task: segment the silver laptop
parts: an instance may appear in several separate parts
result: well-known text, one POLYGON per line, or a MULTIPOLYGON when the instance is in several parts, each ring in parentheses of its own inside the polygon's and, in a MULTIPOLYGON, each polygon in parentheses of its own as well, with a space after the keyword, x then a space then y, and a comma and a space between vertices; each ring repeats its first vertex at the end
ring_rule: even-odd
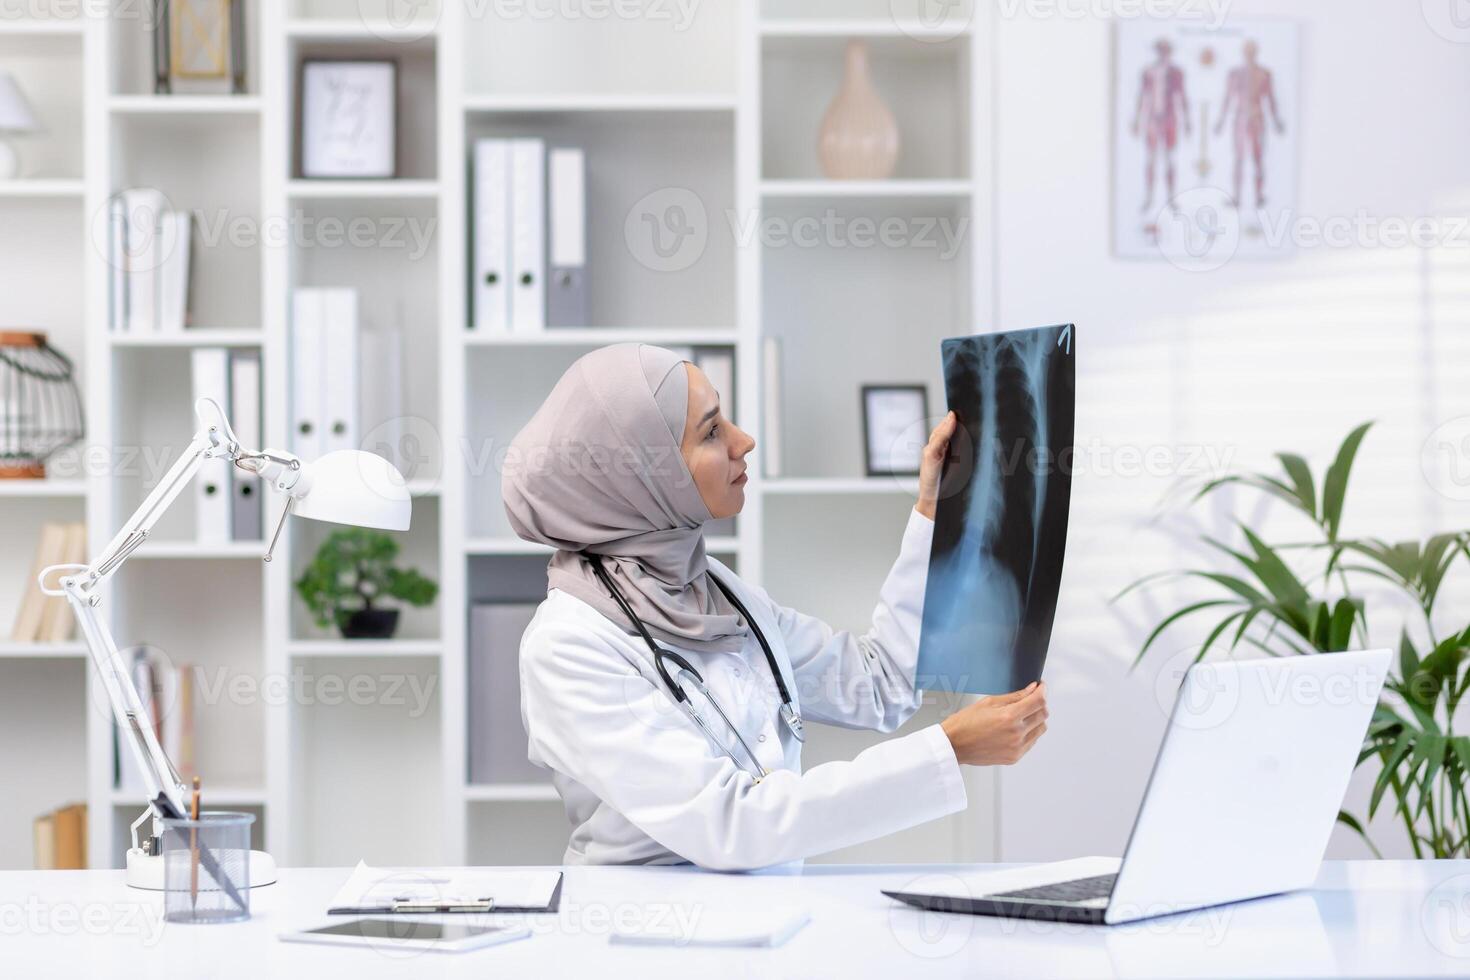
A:
POLYGON ((884 890, 892 898, 927 909, 985 915, 1113 924, 1286 892, 1313 884, 1391 662, 1391 651, 1385 649, 1194 665, 1184 677, 1123 858, 1089 857, 958 878, 931 894, 884 890))

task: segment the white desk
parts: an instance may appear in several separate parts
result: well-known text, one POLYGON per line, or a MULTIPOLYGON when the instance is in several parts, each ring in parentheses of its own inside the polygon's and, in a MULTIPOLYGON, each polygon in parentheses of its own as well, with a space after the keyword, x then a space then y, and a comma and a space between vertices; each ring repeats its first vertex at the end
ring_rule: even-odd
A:
POLYGON ((281 943, 278 932, 322 923, 326 901, 346 877, 346 869, 285 870, 278 884, 253 891, 253 919, 229 926, 164 925, 161 895, 128 890, 119 872, 0 872, 0 974, 6 977, 313 978, 570 976, 814 976, 1009 976, 1465 976, 1470 973, 1470 861, 1450 862, 1329 862, 1313 891, 1113 928, 1016 921, 922 912, 890 901, 878 889, 910 886, 926 874, 971 874, 984 866, 811 866, 801 872, 716 876, 687 869, 568 869, 559 915, 518 917, 532 922, 533 938, 464 954, 410 953, 281 943), (774 950, 715 950, 608 946, 607 935, 613 917, 716 913, 726 903, 794 903, 809 907, 814 921, 785 946, 774 950))

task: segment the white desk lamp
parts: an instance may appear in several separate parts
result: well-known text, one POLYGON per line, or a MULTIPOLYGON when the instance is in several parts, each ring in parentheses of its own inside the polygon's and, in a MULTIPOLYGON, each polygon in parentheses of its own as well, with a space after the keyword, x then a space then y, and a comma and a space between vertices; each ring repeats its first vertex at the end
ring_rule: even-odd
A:
POLYGON ((29 103, 11 74, 0 70, 0 180, 14 179, 19 173, 19 157, 15 150, 5 141, 5 134, 11 132, 22 133, 38 131, 40 127, 29 103))
MULTIPOLYGON (((186 815, 188 791, 158 740, 109 628, 95 610, 103 598, 98 590, 148 538, 151 528, 186 487, 205 460, 228 459, 237 467, 257 475, 288 499, 264 559, 269 563, 286 520, 291 513, 312 519, 387 530, 408 530, 412 502, 401 474, 386 460, 370 453, 348 449, 331 453, 306 466, 292 454, 270 450, 254 451, 242 448, 217 402, 204 397, 194 404, 201 427, 186 450, 99 555, 88 565, 51 565, 39 574, 46 595, 65 596, 76 616, 85 643, 105 687, 119 729, 127 733, 146 784, 150 805, 132 826, 132 846, 127 853, 127 885, 162 890, 164 878, 161 852, 162 818, 186 815), (138 839, 139 826, 152 816, 153 837, 141 845, 138 839), (64 572, 59 589, 47 588, 46 582, 55 572, 64 572)), ((275 862, 263 851, 251 851, 251 885, 268 884, 276 879, 275 862)))

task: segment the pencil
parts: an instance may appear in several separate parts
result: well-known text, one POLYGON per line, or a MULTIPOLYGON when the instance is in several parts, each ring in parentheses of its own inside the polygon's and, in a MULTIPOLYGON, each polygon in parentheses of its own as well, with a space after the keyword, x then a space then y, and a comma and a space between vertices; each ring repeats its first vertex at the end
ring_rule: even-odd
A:
POLYGON ((198 835, 198 822, 200 814, 200 778, 196 775, 193 779, 193 787, 191 805, 191 821, 195 824, 191 827, 190 836, 191 858, 191 907, 197 907, 199 862, 198 835))

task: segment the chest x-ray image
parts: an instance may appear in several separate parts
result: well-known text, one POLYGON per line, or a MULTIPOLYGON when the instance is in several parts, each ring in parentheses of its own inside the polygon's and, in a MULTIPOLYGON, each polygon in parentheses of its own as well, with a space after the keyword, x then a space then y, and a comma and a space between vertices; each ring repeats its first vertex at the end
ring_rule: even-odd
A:
POLYGON ((1052 629, 1064 559, 1074 452, 1075 380, 1075 327, 1063 325, 1029 330, 945 339, 942 352, 947 402, 959 419, 940 484, 921 632, 917 682, 924 689, 994 695, 1019 689, 1041 678, 1052 629))

